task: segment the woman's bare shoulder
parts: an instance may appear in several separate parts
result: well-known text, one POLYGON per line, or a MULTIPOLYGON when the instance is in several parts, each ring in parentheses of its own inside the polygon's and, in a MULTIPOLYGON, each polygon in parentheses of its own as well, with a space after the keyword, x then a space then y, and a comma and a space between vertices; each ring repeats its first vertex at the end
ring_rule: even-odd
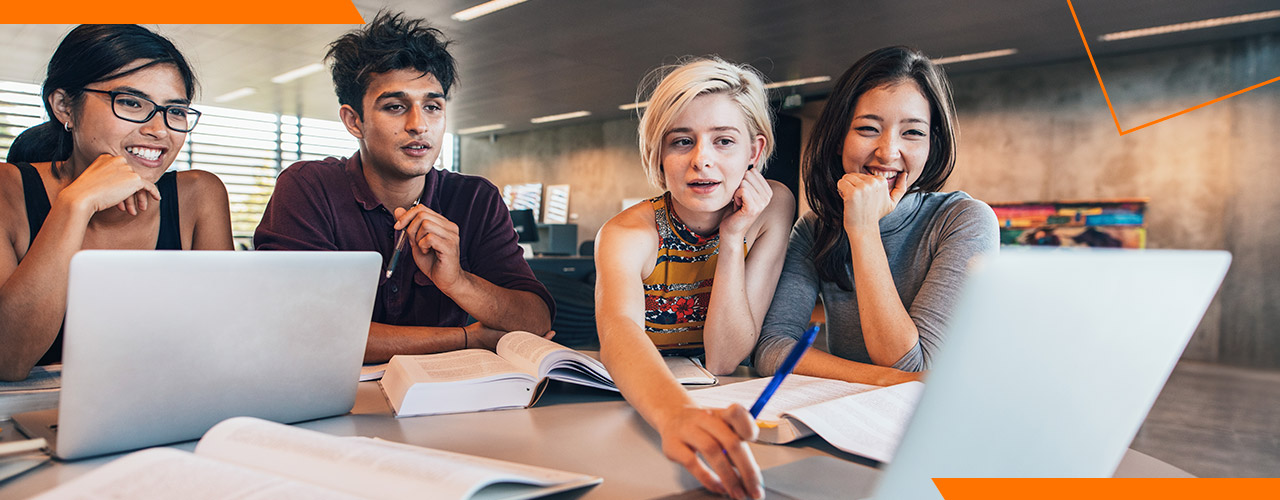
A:
MULTIPOLYGON (((4 241, 12 243, 17 241, 19 229, 26 227, 25 220, 26 216, 25 199, 21 173, 16 165, 0 162, 0 214, 0 229, 3 233, 4 241)), ((26 229, 20 232, 26 233, 26 229)))
POLYGON ((788 233, 795 220, 796 200, 789 188, 777 181, 769 180, 768 183, 772 191, 772 196, 769 203, 763 211, 756 224, 755 238, 772 231, 788 233))
POLYGON ((641 202, 628 208, 611 218, 602 226, 597 235, 597 260, 602 254, 618 257, 633 255, 639 256, 651 254, 656 251, 658 240, 657 230, 654 220, 654 211, 651 203, 641 202))
POLYGON ((616 231, 627 232, 639 230, 653 230, 656 234, 655 217, 655 212, 651 203, 646 201, 632 205, 608 220, 602 228, 602 230, 606 228, 616 231))
POLYGON ((179 196, 184 199, 200 200, 206 197, 217 196, 226 196, 227 191, 221 180, 214 174, 205 170, 193 169, 192 170, 178 171, 176 175, 176 180, 179 196))
POLYGON ((20 202, 23 200, 23 184, 20 171, 16 165, 0 162, 0 197, 4 197, 0 202, 4 202, 7 209, 10 202, 15 199, 20 202))

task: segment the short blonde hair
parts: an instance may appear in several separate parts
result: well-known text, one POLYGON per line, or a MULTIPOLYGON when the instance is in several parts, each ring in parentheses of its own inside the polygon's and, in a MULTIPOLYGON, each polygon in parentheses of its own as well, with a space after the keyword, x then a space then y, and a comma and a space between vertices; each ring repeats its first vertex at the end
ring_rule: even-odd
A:
POLYGON ((723 93, 739 106, 749 127, 750 136, 763 135, 766 142, 755 167, 763 173, 774 148, 772 118, 762 77, 757 70, 747 64, 733 64, 714 56, 684 59, 680 64, 660 67, 650 72, 642 84, 640 94, 654 81, 659 80, 650 96, 648 107, 641 116, 638 129, 639 143, 642 164, 651 183, 665 191, 666 186, 661 164, 664 135, 671 129, 676 118, 696 97, 706 94, 723 93))

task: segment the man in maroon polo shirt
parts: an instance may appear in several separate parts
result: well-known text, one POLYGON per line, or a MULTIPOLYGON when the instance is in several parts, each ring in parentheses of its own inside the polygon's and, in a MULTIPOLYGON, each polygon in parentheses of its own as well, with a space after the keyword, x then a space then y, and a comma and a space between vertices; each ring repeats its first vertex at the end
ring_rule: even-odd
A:
POLYGON ((496 187, 486 179, 434 169, 444 135, 447 94, 455 79, 455 63, 440 32, 415 19, 382 13, 364 28, 346 34, 331 45, 328 52, 342 120, 348 131, 359 140, 360 148, 351 158, 296 162, 282 172, 253 239, 258 250, 343 250, 378 251, 389 265, 399 231, 405 230, 408 238, 390 279, 381 274, 364 361, 381 363, 396 354, 417 354, 473 347, 492 348, 504 331, 523 330, 541 334, 549 331, 555 303, 524 260, 507 210, 496 187), (478 322, 462 329, 469 315, 478 322))

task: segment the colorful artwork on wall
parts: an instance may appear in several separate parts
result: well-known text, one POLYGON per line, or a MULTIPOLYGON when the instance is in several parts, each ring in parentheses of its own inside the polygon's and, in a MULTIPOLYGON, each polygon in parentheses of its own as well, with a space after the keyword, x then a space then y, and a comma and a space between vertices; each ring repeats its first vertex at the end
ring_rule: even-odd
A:
POLYGON ((1144 218, 1147 199, 1135 199, 990 203, 999 220, 1001 245, 1099 247, 1124 248, 1145 248, 1147 237, 1144 218))

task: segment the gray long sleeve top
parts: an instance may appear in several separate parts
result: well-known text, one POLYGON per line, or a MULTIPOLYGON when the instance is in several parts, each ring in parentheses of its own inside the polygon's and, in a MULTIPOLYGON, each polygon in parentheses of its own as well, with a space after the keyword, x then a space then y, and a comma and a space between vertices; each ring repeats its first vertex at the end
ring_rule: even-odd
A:
MULTIPOLYGON (((880 233, 896 289, 919 333, 919 342, 892 366, 897 369, 915 371, 927 370, 944 340, 947 325, 960 291, 969 261, 976 255, 998 251, 999 239, 998 223, 992 208, 962 191, 946 193, 914 193, 906 195, 895 209, 880 220, 880 233)), ((871 363, 862 332, 855 290, 845 292, 834 282, 821 281, 810 253, 816 234, 816 215, 810 211, 793 226, 783 270, 773 300, 765 318, 753 361, 761 375, 772 376, 806 327, 819 294, 825 309, 829 349, 832 354, 852 361, 871 363)), ((850 262, 846 267, 852 283, 852 266, 850 262)))

